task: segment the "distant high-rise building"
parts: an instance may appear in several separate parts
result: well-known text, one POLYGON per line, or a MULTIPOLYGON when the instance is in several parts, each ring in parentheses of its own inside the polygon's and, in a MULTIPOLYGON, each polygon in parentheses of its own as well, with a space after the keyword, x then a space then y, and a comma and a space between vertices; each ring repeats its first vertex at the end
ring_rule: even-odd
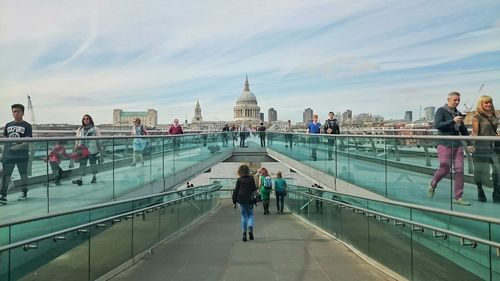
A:
POLYGON ((348 124, 352 123, 352 111, 350 110, 346 110, 342 115, 342 124, 348 124))
POLYGON ((308 108, 304 110, 303 115, 303 123, 307 123, 306 124, 312 120, 313 112, 314 111, 310 108, 308 108))
POLYGON ((436 108, 434 106, 424 107, 424 113, 425 121, 430 122, 432 122, 433 121, 436 108))
POLYGON ((260 118, 261 122, 264 122, 265 115, 263 114, 265 113, 260 113, 260 118))
POLYGON ((268 111, 268 122, 270 123, 274 121, 277 121, 277 112, 274 108, 270 108, 268 111))
POLYGON ((371 114, 367 113, 361 113, 357 115, 353 118, 356 124, 362 124, 366 122, 370 122, 372 121, 372 117, 371 114))
POLYGON ((198 123, 202 121, 201 108, 198 100, 195 107, 195 114, 192 120, 193 123, 198 123))
POLYGON ((405 111, 405 115, 404 119, 406 122, 410 122, 410 124, 413 120, 412 115, 412 111, 405 111))
POLYGON ((337 112, 336 114, 335 112, 335 117, 339 123, 342 123, 342 116, 341 112, 337 112))
POLYGON ((146 111, 124 111, 121 109, 113 109, 113 125, 118 126, 133 126, 133 121, 137 118, 141 119, 141 124, 142 124, 148 127, 156 127, 158 124, 157 110, 153 109, 149 109, 146 111))

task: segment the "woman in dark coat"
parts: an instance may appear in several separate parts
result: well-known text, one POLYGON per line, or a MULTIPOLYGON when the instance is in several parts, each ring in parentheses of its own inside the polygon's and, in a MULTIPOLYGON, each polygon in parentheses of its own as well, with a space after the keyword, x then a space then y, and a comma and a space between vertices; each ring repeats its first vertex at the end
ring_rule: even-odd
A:
POLYGON ((254 180, 250 173, 250 168, 246 165, 241 165, 238 170, 237 174, 239 175, 232 195, 232 199, 235 209, 238 202, 240 208, 241 214, 241 226, 243 235, 242 237, 242 241, 247 241, 247 228, 250 241, 254 239, 253 231, 254 223, 253 205, 250 200, 252 194, 257 188, 254 180))

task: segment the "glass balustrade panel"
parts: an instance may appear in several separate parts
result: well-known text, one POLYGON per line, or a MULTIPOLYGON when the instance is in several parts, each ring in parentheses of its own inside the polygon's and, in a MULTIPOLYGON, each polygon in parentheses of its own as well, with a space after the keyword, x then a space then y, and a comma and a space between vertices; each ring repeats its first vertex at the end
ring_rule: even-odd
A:
POLYGON ((90 227, 90 279, 95 280, 128 260, 132 258, 132 234, 133 220, 142 219, 134 214, 134 218, 127 219, 123 218, 119 222, 113 223, 110 221, 106 222, 101 225, 97 225, 90 227))
POLYGON ((84 233, 79 234, 75 231, 26 245, 10 250, 10 257, 11 265, 10 270, 11 280, 88 280, 88 235, 84 233))

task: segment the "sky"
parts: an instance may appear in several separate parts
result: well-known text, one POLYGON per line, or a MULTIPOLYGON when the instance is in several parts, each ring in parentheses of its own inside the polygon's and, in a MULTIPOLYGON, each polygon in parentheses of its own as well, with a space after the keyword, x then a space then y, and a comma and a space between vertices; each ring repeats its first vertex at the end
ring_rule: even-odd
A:
MULTIPOLYGON (((462 95, 461 111, 466 111, 465 104, 474 108, 478 97, 483 93, 492 96, 495 103, 500 97, 500 0, 460 1, 338 0, 316 1, 290 0, 236 1, 232 0, 194 1, 68 0, 0 0, 0 107, 0 123, 11 121, 10 105, 16 103, 27 104, 27 95, 31 96, 37 123, 80 123, 83 114, 91 114, 96 124, 111 123, 114 107, 129 111, 144 111, 150 107, 158 110, 159 124, 171 123, 174 118, 192 120, 197 99, 200 103, 204 120, 232 120, 235 102, 243 90, 246 75, 260 107, 267 117, 267 110, 272 107, 278 111, 278 119, 301 122, 304 109, 310 107, 324 120, 329 111, 340 112, 350 109, 354 114, 365 113, 403 119, 405 111, 413 111, 414 119, 422 116, 424 107, 444 105, 448 91, 459 91, 462 95)), ((31 112, 24 118, 31 121, 31 112)))

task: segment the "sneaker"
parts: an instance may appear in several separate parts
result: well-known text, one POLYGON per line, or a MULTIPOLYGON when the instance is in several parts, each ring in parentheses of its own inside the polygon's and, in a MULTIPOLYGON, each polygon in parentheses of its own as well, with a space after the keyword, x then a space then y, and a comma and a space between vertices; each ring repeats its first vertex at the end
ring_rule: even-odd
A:
POLYGON ((27 192, 21 192, 20 196, 19 196, 18 200, 23 200, 27 199, 27 192))
POLYGON ((432 187, 432 185, 429 185, 427 193, 428 198, 433 198, 435 192, 435 188, 432 187))
POLYGON ((246 242, 247 240, 247 238, 246 233, 243 233, 242 241, 246 242))
POLYGON ((4 205, 7 204, 7 197, 3 195, 0 195, 0 205, 4 205))
POLYGON ((470 202, 466 201, 462 198, 457 198, 459 199, 455 199, 454 198, 453 203, 466 206, 470 206, 471 204, 470 202))
POLYGON ((77 179, 72 181, 73 184, 82 185, 83 184, 82 180, 77 179))
POLYGON ((249 232, 249 240, 254 240, 254 237, 253 232, 249 232))

